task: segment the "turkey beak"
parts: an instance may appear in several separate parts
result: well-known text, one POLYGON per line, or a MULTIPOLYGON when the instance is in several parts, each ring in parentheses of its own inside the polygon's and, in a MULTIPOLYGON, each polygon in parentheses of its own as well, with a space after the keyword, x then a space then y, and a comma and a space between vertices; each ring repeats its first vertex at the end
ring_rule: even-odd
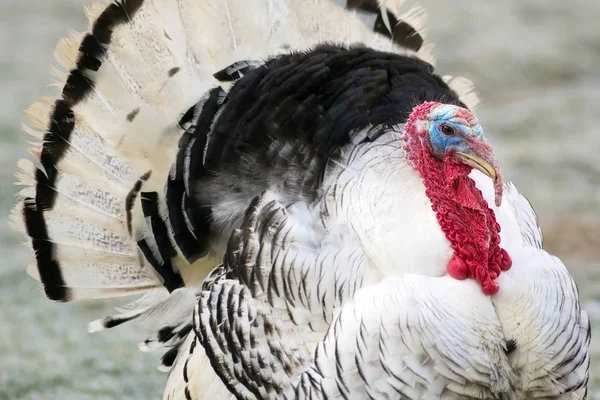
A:
POLYGON ((488 161, 482 157, 476 154, 468 154, 460 152, 456 152, 456 157, 463 163, 476 169, 480 171, 489 177, 495 182, 497 178, 497 174, 496 170, 492 164, 495 161, 488 161))
POLYGON ((495 204, 498 208, 501 204, 503 193, 503 179, 499 169, 499 165, 495 158, 491 147, 485 142, 477 140, 472 140, 469 144, 469 150, 462 152, 458 150, 455 154, 456 158, 462 163, 480 171, 481 172, 491 178, 494 183, 495 200, 495 204))

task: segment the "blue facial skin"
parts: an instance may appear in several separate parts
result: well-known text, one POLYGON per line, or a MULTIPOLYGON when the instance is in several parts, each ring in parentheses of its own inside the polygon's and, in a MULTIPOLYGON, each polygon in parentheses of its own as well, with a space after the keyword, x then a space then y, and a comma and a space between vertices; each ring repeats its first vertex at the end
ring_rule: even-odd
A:
POLYGON ((469 141, 474 139, 485 142, 481 126, 478 124, 471 126, 462 118, 456 116, 457 107, 449 107, 448 110, 441 109, 436 111, 431 121, 429 132, 429 138, 432 149, 437 158, 441 160, 445 158, 446 154, 458 152, 469 154, 473 152, 469 145, 469 141), (448 135, 449 131, 452 134, 448 135))

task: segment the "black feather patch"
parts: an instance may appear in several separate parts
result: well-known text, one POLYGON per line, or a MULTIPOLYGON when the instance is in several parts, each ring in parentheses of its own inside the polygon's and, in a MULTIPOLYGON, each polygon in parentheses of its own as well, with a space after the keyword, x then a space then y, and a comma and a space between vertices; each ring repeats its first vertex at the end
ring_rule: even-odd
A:
POLYGON ((184 129, 186 124, 191 123, 196 109, 196 105, 195 105, 191 107, 190 107, 181 118, 178 123, 179 127, 183 128, 184 129))
POLYGON ((56 101, 50 118, 48 131, 44 135, 40 161, 44 171, 37 169, 36 174, 36 189, 35 206, 30 199, 24 199, 24 219, 32 240, 39 272, 46 294, 50 299, 58 301, 69 301, 71 294, 62 277, 58 260, 54 259, 54 246, 49 239, 43 213, 53 207, 58 194, 54 189, 58 173, 57 166, 68 150, 70 137, 75 125, 73 107, 84 98, 93 89, 94 83, 88 76, 88 71, 97 71, 101 65, 106 46, 110 44, 112 32, 117 25, 127 23, 130 19, 143 4, 143 0, 121 0, 107 6, 95 22, 91 32, 86 35, 80 45, 76 67, 70 73, 62 90, 62 99, 56 101))
POLYGON ((139 193, 144 182, 150 178, 152 170, 148 172, 141 176, 139 180, 134 184, 134 186, 130 191, 126 197, 126 213, 127 225, 128 231, 131 236, 132 232, 132 210, 136 199, 139 193))
MULTIPOLYGON (((146 239, 142 239, 137 241, 137 245, 144 257, 156 271, 160 274, 163 279, 163 284, 166 288, 169 283, 171 282, 167 283, 163 275, 158 271, 162 271, 163 267, 163 263, 155 257, 146 239)), ((170 292, 178 287, 174 287, 172 290, 168 289, 170 292)))
POLYGON ((141 192, 142 209, 144 214, 149 223, 151 231, 162 260, 158 260, 152 252, 146 238, 142 239, 138 241, 138 246, 158 274, 162 277, 164 286, 171 292, 176 289, 184 286, 181 275, 172 266, 171 259, 176 256, 176 252, 169 238, 167 228, 159 212, 159 198, 157 192, 141 192))
POLYGON ((189 108, 178 123, 182 128, 187 127, 179 141, 179 150, 167 183, 166 192, 166 199, 169 216, 169 220, 175 243, 189 263, 192 263, 206 254, 208 247, 208 227, 210 223, 210 209, 200 207, 193 202, 186 191, 185 174, 189 176, 188 185, 197 177, 193 171, 202 171, 202 155, 207 139, 212 121, 220 106, 220 99, 224 93, 221 88, 216 88, 210 92, 208 100, 204 100, 189 108), (186 157, 190 159, 190 166, 185 163, 186 157))
MULTIPOLYGON (((179 122, 185 131, 180 140, 178 155, 169 177, 166 190, 167 205, 174 244, 191 263, 204 255, 213 244, 225 245, 231 232, 224 229, 213 218, 214 206, 226 200, 249 201, 276 181, 291 200, 296 196, 308 202, 317 197, 320 183, 330 158, 353 139, 355 132, 371 126, 375 128, 385 127, 404 122, 414 106, 425 101, 437 101, 464 106, 453 91, 433 71, 433 66, 414 57, 383 52, 360 46, 348 48, 323 44, 310 51, 283 55, 269 60, 263 65, 247 70, 225 97, 222 88, 216 88, 210 92, 207 99, 188 109, 179 122)), ((232 218, 242 218, 232 214, 232 218)))
MULTIPOLYGON (((378 51, 360 46, 348 48, 323 44, 310 51, 284 55, 268 60, 266 64, 250 70, 234 84, 222 106, 219 101, 220 92, 213 91, 193 125, 197 130, 188 138, 182 139, 182 146, 178 158, 190 164, 186 171, 188 192, 183 194, 182 184, 171 183, 173 192, 167 195, 171 222, 178 221, 176 233, 188 231, 196 236, 196 248, 204 251, 218 239, 220 246, 226 246, 230 231, 213 219, 215 208, 227 201, 247 204, 255 196, 274 185, 290 200, 312 201, 318 194, 319 186, 329 160, 351 141, 356 132, 369 127, 386 127, 405 122, 413 107, 425 101, 436 101, 463 106, 455 93, 434 73, 431 65, 415 57, 378 51)), ((230 217, 241 221, 241 207, 231 207, 239 211, 230 217)), ((191 239, 187 248, 195 248, 191 239)), ((177 246, 187 246, 180 239, 177 246)), ((174 170, 178 176, 179 163, 174 170)), ((185 115, 193 119, 190 112, 185 115)))
POLYGON ((373 13, 378 12, 379 5, 377 0, 348 0, 346 7, 349 9, 359 9, 368 12, 373 13))
POLYGON ((190 264, 202 257, 203 254, 197 248, 197 243, 195 238, 187 226, 185 220, 183 207, 185 206, 184 201, 185 192, 182 180, 169 180, 166 195, 166 199, 169 210, 169 220, 175 241, 180 251, 190 264))
POLYGON ((193 131, 186 132, 180 140, 179 146, 180 150, 177 157, 175 168, 175 178, 169 180, 167 187, 167 202, 170 222, 177 245, 190 263, 207 254, 211 232, 211 208, 209 204, 196 201, 185 190, 184 176, 187 172, 188 178, 187 184, 190 189, 198 186, 199 190, 203 190, 202 186, 196 183, 207 173, 203 165, 203 156, 213 121, 220 107, 224 92, 221 88, 214 88, 210 93, 193 125, 193 131), (189 167, 185 165, 184 160, 188 155, 190 160, 189 167), (191 222, 192 232, 188 227, 186 219, 191 222))
POLYGON ((236 81, 242 78, 249 70, 253 69, 262 64, 262 62, 253 60, 247 60, 243 61, 238 61, 212 75, 217 79, 222 82, 229 82, 236 81))
POLYGON ((192 330, 192 325, 191 323, 186 325, 177 333, 177 336, 181 339, 182 339, 189 334, 192 330))
POLYGON ((164 343, 170 340, 175 334, 175 329, 178 327, 166 326, 168 327, 161 328, 158 332, 157 337, 159 342, 164 343))
POLYGON ((37 263, 39 274, 47 297, 52 300, 65 302, 70 300, 71 295, 70 290, 65 283, 58 263, 54 258, 54 251, 52 242, 49 239, 46 224, 43 217, 43 213, 38 207, 33 198, 25 198, 23 206, 23 215, 25 222, 27 233, 31 238, 33 248, 37 263))
POLYGON ((404 21, 398 20, 394 14, 388 10, 386 10, 387 16, 390 24, 391 32, 385 24, 384 22, 383 15, 379 13, 374 26, 374 31, 390 38, 392 41, 401 46, 416 52, 422 47, 424 40, 423 38, 414 27, 404 21))
MULTIPOLYGON (((201 257, 203 253, 199 247, 193 232, 189 228, 184 215, 184 206, 188 198, 185 192, 184 173, 184 167, 185 151, 192 137, 192 133, 189 129, 181 137, 179 143, 179 149, 174 167, 174 174, 168 178, 166 193, 166 199, 169 215, 169 221, 176 244, 188 262, 192 263, 201 257)), ((189 122, 193 117, 193 107, 192 112, 189 116, 189 122)), ((184 117, 188 117, 189 111, 184 117)))
POLYGON ((166 367, 172 367, 173 364, 177 356, 179 348, 179 346, 175 346, 168 350, 162 357, 162 365, 166 367))
POLYGON ((349 9, 357 9, 370 14, 377 14, 376 20, 373 27, 373 31, 389 38, 395 43, 403 47, 416 52, 422 47, 424 40, 417 30, 407 22, 398 19, 396 15, 388 9, 384 10, 389 22, 389 30, 384 21, 383 12, 380 8, 377 0, 348 0, 346 7, 349 9))
POLYGON ((188 371, 187 371, 189 359, 190 358, 186 359, 186 360, 184 364, 183 371, 183 378, 185 383, 187 384, 189 379, 188 376, 188 371))
POLYGON ((69 145, 69 140, 75 124, 73 111, 72 111, 68 102, 64 100, 58 100, 55 104, 48 132, 44 136, 40 160, 45 172, 39 169, 36 172, 36 202, 40 212, 51 209, 56 201, 57 193, 54 188, 58 174, 57 165, 67 152, 69 145))
POLYGON ((120 318, 110 317, 106 317, 102 322, 102 326, 103 324, 104 328, 109 329, 120 325, 124 323, 132 320, 138 317, 141 314, 138 314, 133 316, 120 318))
POLYGON ((505 341, 506 345, 505 354, 508 355, 515 351, 517 347, 517 341, 514 339, 510 339, 505 341))

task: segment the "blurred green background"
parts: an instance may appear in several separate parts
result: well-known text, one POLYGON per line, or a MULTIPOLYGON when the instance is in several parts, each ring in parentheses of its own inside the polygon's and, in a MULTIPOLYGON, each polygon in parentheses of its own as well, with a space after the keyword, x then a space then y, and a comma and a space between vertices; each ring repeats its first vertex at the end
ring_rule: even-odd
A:
MULTIPOLYGON (((589 312, 595 328, 600 325, 600 292, 596 289, 600 276, 600 127, 598 120, 600 100, 600 2, 596 0, 507 0, 494 2, 473 0, 449 1, 421 0, 430 13, 429 36, 436 44, 437 72, 443 75, 463 75, 473 80, 483 100, 477 112, 501 162, 506 177, 514 181, 535 206, 544 230, 546 248, 563 259, 579 283, 584 308, 589 312)), ((56 304, 45 299, 39 285, 24 273, 29 251, 21 245, 22 238, 7 227, 9 211, 14 202, 13 172, 16 160, 26 155, 26 136, 21 133, 22 111, 42 95, 55 95, 48 72, 56 41, 71 29, 81 31, 88 27, 83 12, 84 0, 1 0, 0 5, 0 123, 0 194, 0 247, 3 263, 0 272, 0 399, 143 399, 160 397, 167 376, 156 370, 157 357, 139 352, 136 344, 144 337, 129 326, 93 335, 87 334, 86 323, 110 313, 117 302, 95 302, 56 304)), ((591 397, 600 399, 600 341, 593 335, 591 397)))

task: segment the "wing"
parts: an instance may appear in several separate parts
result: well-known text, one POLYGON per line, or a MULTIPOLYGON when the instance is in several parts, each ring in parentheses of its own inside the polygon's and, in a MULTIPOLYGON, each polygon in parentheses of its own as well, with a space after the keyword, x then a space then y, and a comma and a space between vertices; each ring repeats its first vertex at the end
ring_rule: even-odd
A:
POLYGON ((196 322, 199 336, 213 367, 230 390, 241 398, 276 398, 311 364, 314 347, 322 339, 334 318, 334 312, 362 286, 367 276, 367 264, 359 246, 347 231, 336 231, 335 227, 325 227, 319 210, 312 210, 303 204, 285 207, 275 200, 273 193, 265 192, 254 200, 248 209, 242 228, 236 231, 230 240, 222 276, 205 286, 199 305, 199 318, 196 322))

